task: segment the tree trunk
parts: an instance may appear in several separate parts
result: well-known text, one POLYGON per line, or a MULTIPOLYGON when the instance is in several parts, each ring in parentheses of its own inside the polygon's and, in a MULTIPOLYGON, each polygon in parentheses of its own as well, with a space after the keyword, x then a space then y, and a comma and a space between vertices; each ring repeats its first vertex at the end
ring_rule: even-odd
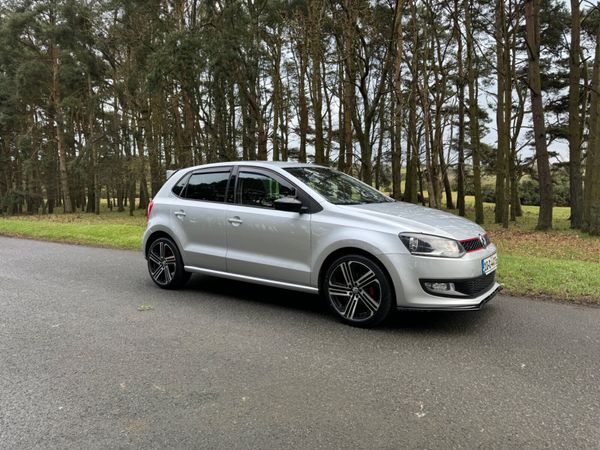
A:
POLYGON ((539 61, 540 38, 539 15, 539 0, 525 0, 525 11, 528 57, 528 81, 531 98, 533 123, 540 195, 540 208, 537 228, 543 230, 552 228, 553 198, 553 191, 546 137, 543 106, 541 92, 540 70, 539 61))
MULTIPOLYGON (((386 125, 385 112, 384 110, 385 106, 385 102, 380 106, 379 119, 379 127, 378 144, 376 156, 375 171, 375 188, 379 190, 381 186, 382 170, 383 148, 383 144, 385 137, 386 125)), ((392 148, 394 145, 394 140, 392 137, 392 148)), ((392 106, 392 114, 394 109, 392 106)), ((393 160, 392 163, 393 166, 393 160)))
MULTIPOLYGON (((521 169, 517 161, 518 145, 518 140, 522 127, 525 112, 526 92, 527 87, 522 84, 517 84, 516 88, 517 98, 517 109, 514 124, 511 125, 512 129, 510 147, 510 177, 511 181, 510 190, 511 194, 510 221, 516 221, 517 217, 522 216, 522 210, 519 195, 519 181, 521 177, 521 169)), ((515 49, 517 48, 517 33, 514 33, 512 39, 512 46, 513 50, 511 60, 511 71, 513 79, 517 80, 517 57, 515 49)), ((515 20, 519 20, 519 10, 515 11, 518 15, 515 20)))
MULTIPOLYGON (((159 154, 158 143, 152 125, 153 120, 152 115, 155 113, 153 103, 153 99, 147 99, 144 103, 144 107, 142 111, 140 120, 142 125, 146 146, 148 150, 148 155, 150 171, 152 197, 155 196, 160 188, 159 169, 159 154)), ((144 148, 143 143, 140 142, 138 150, 139 151, 140 161, 143 161, 144 148)), ((142 173, 143 169, 139 172, 142 173)))
MULTIPOLYGON (((56 164, 57 156, 57 151, 53 144, 49 143, 44 150, 45 158, 46 156, 45 167, 45 181, 47 196, 47 210, 48 214, 53 214, 56 203, 57 191, 57 182, 56 178, 57 170, 56 164)), ((50 137, 55 133, 54 124, 50 120, 47 125, 47 133, 50 137)), ((8 141, 5 146, 9 148, 10 144, 8 141)), ((7 180, 7 190, 9 186, 9 182, 7 180)), ((8 169, 10 171, 10 165, 8 169)))
MULTIPOLYGON (((354 113, 354 73, 352 68, 347 68, 344 81, 344 88, 343 105, 344 115, 343 120, 344 132, 344 141, 346 153, 344 157, 344 172, 350 174, 352 173, 353 157, 353 138, 352 117, 354 113)), ((348 64, 353 67, 352 63, 348 64)))
POLYGON ((321 40, 322 26, 322 18, 324 14, 324 5, 323 0, 313 0, 308 3, 308 20, 310 32, 310 54, 312 65, 312 69, 310 79, 310 88, 315 128, 315 162, 318 164, 326 164, 324 143, 322 107, 323 100, 322 85, 321 65, 323 49, 321 40))
MULTIPOLYGON (((424 123, 425 155, 426 161, 428 192, 428 201, 429 207, 440 208, 437 192, 437 172, 435 168, 435 156, 432 152, 431 145, 431 129, 430 107, 427 92, 421 92, 421 98, 424 115, 423 119, 424 123)), ((427 90, 427 81, 425 81, 423 90, 427 90)))
MULTIPOLYGON (((59 51, 58 44, 52 39, 50 39, 49 46, 52 68, 52 90, 51 95, 56 124, 55 131, 58 154, 59 165, 60 181, 64 202, 64 213, 73 213, 72 204, 70 194, 69 183, 67 170, 65 141, 63 128, 64 124, 62 114, 60 83, 60 72, 59 51)), ((54 23, 54 18, 52 15, 51 22, 54 23)))
POLYGON ((327 73, 325 60, 323 58, 322 63, 323 83, 323 89, 325 96, 326 109, 327 121, 327 125, 328 129, 325 150, 325 160, 328 164, 331 159, 331 155, 333 135, 333 128, 332 105, 332 94, 328 87, 326 73, 327 73))
POLYGON ((417 136, 417 113, 418 71, 418 57, 415 53, 418 45, 418 40, 417 17, 415 0, 411 1, 411 22, 412 46, 413 50, 410 63, 411 83, 408 102, 409 104, 408 119, 407 142, 407 165, 404 200, 413 203, 418 203, 419 191, 419 185, 418 184, 421 179, 421 172, 419 166, 419 140, 417 136))
POLYGON ((91 152, 92 172, 91 188, 92 192, 91 199, 94 204, 88 207, 88 211, 93 212, 98 216, 100 213, 100 198, 98 172, 98 158, 94 132, 95 124, 94 112, 95 110, 95 104, 93 96, 94 95, 92 87, 91 78, 89 72, 87 77, 88 87, 88 95, 89 99, 88 110, 88 134, 87 139, 90 140, 88 144, 91 152))
POLYGON ((305 81, 307 69, 307 65, 308 53, 306 47, 306 42, 301 42, 298 47, 298 70, 297 74, 298 78, 298 94, 299 116, 299 129, 300 145, 298 158, 299 162, 306 162, 307 155, 306 151, 307 137, 309 122, 309 116, 306 96, 305 81))
POLYGON ((495 206, 495 223, 502 223, 504 227, 508 227, 508 221, 504 221, 508 208, 506 194, 506 184, 508 183, 507 168, 509 137, 509 124, 506 119, 505 110, 507 97, 506 93, 510 88, 510 76, 506 62, 507 58, 505 42, 506 42, 506 28, 504 0, 496 0, 495 27, 496 51, 497 58, 496 62, 497 78, 497 99, 496 114, 497 132, 496 181, 495 195, 496 199, 495 206))
POLYGON ((258 125, 258 151, 257 158, 260 160, 267 160, 268 152, 267 145, 268 147, 268 136, 265 121, 261 119, 258 125))
POLYGON ((280 122, 279 122, 281 114, 283 100, 282 95, 282 85, 280 72, 281 54, 280 48, 276 48, 274 51, 275 53, 273 61, 272 73, 273 87, 273 122, 272 145, 272 155, 273 161, 280 161, 280 145, 279 132, 280 122))
POLYGON ((193 164, 194 158, 193 152, 194 148, 194 134, 196 120, 194 118, 194 110, 192 104, 192 95, 188 92, 184 86, 182 86, 182 96, 184 111, 184 131, 183 135, 184 141, 184 148, 182 148, 180 165, 183 167, 187 167, 193 164))
POLYGON ((433 165, 434 169, 439 175, 434 178, 434 183, 436 183, 436 201, 441 207, 442 203, 442 190, 445 192, 447 208, 454 209, 454 205, 451 188, 448 175, 448 166, 444 153, 444 139, 446 123, 445 116, 445 106, 447 86, 447 72, 443 66, 444 59, 443 46, 438 33, 435 27, 430 27, 433 34, 431 45, 430 62, 434 78, 433 91, 435 110, 432 144, 434 162, 433 165))
MULTIPOLYGON (((431 108, 429 96, 429 74, 428 69, 424 66, 423 81, 422 86, 419 87, 419 91, 423 113, 424 133, 426 156, 428 190, 429 206, 437 209, 441 209, 441 188, 438 161, 438 155, 436 150, 432 127, 431 108)), ((429 61, 429 51, 426 49, 425 61, 429 61)))
POLYGON ((395 53, 393 81, 393 108, 394 113, 393 118, 394 120, 391 128, 394 135, 392 150, 392 195, 394 199, 399 200, 402 198, 401 182, 402 156, 401 140, 403 103, 402 88, 402 76, 401 69, 403 53, 403 34, 402 21, 404 0, 397 0, 395 8, 394 29, 395 53))
MULTIPOLYGON (((183 121, 181 117, 181 112, 179 99, 180 95, 171 95, 171 110, 174 115, 174 121, 173 125, 174 129, 174 140, 175 144, 174 153, 175 157, 174 160, 175 167, 181 168, 186 167, 184 163, 186 159, 185 155, 183 129, 183 121)), ((175 91, 177 89, 174 85, 175 91)), ((166 167, 170 168, 172 167, 168 166, 166 167)))
POLYGON ((596 235, 600 235, 600 131, 600 28, 599 28, 596 42, 595 57, 592 75, 591 86, 591 94, 589 124, 589 135, 586 166, 583 217, 582 228, 591 234, 596 235))
POLYGON ((579 0, 571 0, 571 43, 569 55, 570 68, 569 83, 569 166, 570 184, 571 228, 580 228, 582 219, 582 204, 583 200, 581 170, 581 125, 579 108, 580 104, 580 89, 579 87, 581 75, 580 64, 580 33, 581 25, 579 0))
POLYGON ((470 137, 470 146, 472 151, 473 171, 473 180, 474 188, 476 221, 479 225, 484 223, 484 217, 481 187, 481 170, 480 153, 478 99, 476 84, 476 75, 475 70, 473 32, 471 14, 471 0, 464 0, 466 38, 467 42, 467 70, 469 97, 470 137))
POLYGON ((465 216, 465 157, 464 153, 465 133, 465 88, 465 77, 463 63, 463 42, 462 35, 458 18, 459 16, 459 5, 458 0, 455 0, 454 8, 455 12, 455 18, 454 31, 457 41, 457 62, 458 70, 457 85, 458 107, 458 127, 457 150, 458 155, 457 174, 457 205, 459 216, 465 216))
POLYGON ((355 114, 356 105, 355 92, 356 70, 355 62, 356 54, 354 45, 356 37, 355 33, 356 21, 357 20, 353 2, 349 0, 344 0, 344 7, 346 11, 344 18, 342 38, 343 45, 342 52, 345 70, 343 100, 344 116, 343 120, 344 132, 344 140, 346 152, 344 158, 344 172, 351 174, 354 160, 353 131, 353 118, 355 114))

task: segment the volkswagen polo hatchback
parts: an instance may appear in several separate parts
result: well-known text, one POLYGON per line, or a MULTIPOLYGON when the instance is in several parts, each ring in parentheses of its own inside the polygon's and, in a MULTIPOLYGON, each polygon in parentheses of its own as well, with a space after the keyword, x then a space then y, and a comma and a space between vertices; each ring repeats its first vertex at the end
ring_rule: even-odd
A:
POLYGON ((497 255, 495 246, 480 226, 466 219, 441 211, 394 200, 353 177, 329 168, 311 164, 260 162, 228 162, 193 167, 176 171, 171 175, 150 204, 143 248, 151 278, 160 288, 173 289, 182 287, 193 273, 198 273, 323 295, 333 312, 344 323, 364 327, 375 326, 385 319, 393 309, 462 310, 479 309, 497 293, 500 287, 496 280, 497 255))

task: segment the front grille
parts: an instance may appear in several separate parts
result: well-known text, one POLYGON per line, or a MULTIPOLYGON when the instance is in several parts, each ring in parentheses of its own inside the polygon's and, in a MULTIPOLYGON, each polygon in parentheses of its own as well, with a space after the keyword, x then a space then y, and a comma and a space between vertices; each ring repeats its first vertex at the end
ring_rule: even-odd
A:
POLYGON ((464 248, 466 252, 470 252, 486 248, 491 242, 488 234, 484 234, 479 237, 467 239, 460 242, 464 248))
POLYGON ((495 280, 495 271, 487 275, 485 275, 475 278, 467 280, 455 281, 455 287, 456 291, 472 297, 475 297, 482 293, 486 291, 494 284, 495 280))

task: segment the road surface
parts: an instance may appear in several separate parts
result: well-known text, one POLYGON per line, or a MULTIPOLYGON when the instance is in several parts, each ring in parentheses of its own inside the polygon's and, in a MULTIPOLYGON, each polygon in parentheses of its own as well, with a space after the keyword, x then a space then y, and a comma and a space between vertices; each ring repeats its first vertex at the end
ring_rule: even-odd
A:
POLYGON ((399 313, 383 328, 365 331, 340 324, 330 315, 318 297, 195 275, 185 290, 174 292, 160 290, 149 280, 141 253, 4 238, 0 238, 0 448, 265 448, 486 448, 600 448, 600 309, 501 296, 479 312, 445 313, 399 313), (139 312, 140 304, 153 308, 139 312))

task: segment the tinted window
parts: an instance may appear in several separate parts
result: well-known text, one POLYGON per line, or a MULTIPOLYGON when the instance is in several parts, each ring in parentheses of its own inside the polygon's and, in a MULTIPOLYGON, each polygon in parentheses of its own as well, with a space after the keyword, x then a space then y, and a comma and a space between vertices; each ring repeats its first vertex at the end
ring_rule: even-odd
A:
POLYGON ((184 195, 186 199, 219 202, 224 202, 225 198, 225 194, 229 177, 229 171, 227 172, 198 173, 192 175, 186 187, 184 195))
POLYGON ((283 197, 296 195, 295 190, 290 185, 281 183, 274 179, 266 175, 256 173, 244 172, 240 172, 238 182, 238 189, 240 202, 244 205, 262 207, 273 207, 273 202, 277 199, 283 197))
POLYGON ((172 188, 172 192, 179 196, 183 196, 182 192, 184 189, 186 185, 189 178, 189 175, 185 175, 187 176, 182 177, 180 181, 172 188))

